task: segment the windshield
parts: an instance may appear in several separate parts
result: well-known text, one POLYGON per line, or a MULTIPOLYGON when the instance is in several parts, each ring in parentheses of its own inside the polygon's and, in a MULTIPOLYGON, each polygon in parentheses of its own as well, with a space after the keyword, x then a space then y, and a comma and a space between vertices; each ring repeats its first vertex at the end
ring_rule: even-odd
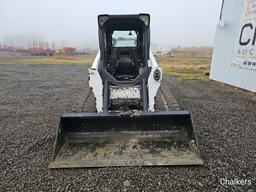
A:
POLYGON ((114 31, 112 35, 112 43, 113 47, 136 47, 137 45, 137 35, 135 31, 114 31))

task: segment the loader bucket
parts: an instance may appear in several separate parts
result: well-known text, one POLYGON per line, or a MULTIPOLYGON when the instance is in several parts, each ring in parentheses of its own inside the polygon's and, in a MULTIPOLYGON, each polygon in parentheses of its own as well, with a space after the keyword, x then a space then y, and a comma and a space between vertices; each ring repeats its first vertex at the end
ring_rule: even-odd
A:
POLYGON ((185 111, 178 111, 176 112, 164 112, 146 113, 136 116, 123 116, 117 113, 108 113, 104 114, 90 113, 66 113, 61 116, 60 124, 55 142, 53 157, 48 168, 64 168, 87 167, 125 166, 158 166, 181 165, 199 165, 203 163, 200 157, 194 133, 193 125, 190 113, 185 111))

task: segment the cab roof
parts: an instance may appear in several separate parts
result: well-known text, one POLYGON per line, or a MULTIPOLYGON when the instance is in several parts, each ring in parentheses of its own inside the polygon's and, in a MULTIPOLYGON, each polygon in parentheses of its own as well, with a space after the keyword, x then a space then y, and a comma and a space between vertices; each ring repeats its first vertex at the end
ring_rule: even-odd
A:
POLYGON ((142 13, 140 14, 122 15, 110 15, 106 14, 98 15, 98 25, 100 29, 105 28, 117 28, 121 30, 123 29, 124 30, 132 28, 140 28, 149 27, 150 23, 150 15, 146 13, 142 13))

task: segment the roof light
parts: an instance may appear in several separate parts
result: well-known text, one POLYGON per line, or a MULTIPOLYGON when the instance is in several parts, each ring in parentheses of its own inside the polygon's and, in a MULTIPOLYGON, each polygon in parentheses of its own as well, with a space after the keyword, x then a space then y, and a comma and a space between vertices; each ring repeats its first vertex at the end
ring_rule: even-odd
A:
POLYGON ((143 21, 146 27, 147 26, 148 28, 150 21, 150 15, 148 14, 140 14, 139 17, 139 19, 143 21))
POLYGON ((104 25, 105 22, 109 19, 109 15, 99 15, 98 18, 98 24, 100 28, 104 25))

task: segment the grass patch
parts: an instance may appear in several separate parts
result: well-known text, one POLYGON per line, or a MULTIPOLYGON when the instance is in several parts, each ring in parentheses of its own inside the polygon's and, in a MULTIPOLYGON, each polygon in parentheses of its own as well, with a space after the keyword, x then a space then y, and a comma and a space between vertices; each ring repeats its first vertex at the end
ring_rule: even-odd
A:
POLYGON ((21 58, 16 58, 0 59, 0 64, 73 64, 90 65, 92 64, 95 57, 94 55, 90 55, 86 56, 57 56, 49 57, 37 56, 33 56, 21 58))
MULTIPOLYGON (((158 63, 162 68, 164 73, 169 75, 178 77, 183 80, 208 80, 208 76, 205 75, 205 72, 210 70, 210 66, 211 58, 205 57, 175 57, 165 56, 156 58, 158 63)), ((71 64, 90 65, 94 62, 95 55, 89 55, 87 56, 59 56, 47 57, 33 56, 17 58, 0 58, 0 64, 71 64)))
POLYGON ((207 77, 204 73, 200 73, 191 71, 187 72, 185 69, 185 71, 179 70, 165 69, 163 70, 164 74, 166 74, 174 77, 178 77, 182 80, 197 80, 204 81, 209 80, 208 75, 207 77))
POLYGON ((162 67, 163 71, 165 74, 178 77, 183 80, 201 80, 205 81, 209 79, 204 73, 210 70, 210 66, 211 58, 205 57, 177 57, 163 56, 165 57, 161 57, 157 58, 158 64, 162 67))

